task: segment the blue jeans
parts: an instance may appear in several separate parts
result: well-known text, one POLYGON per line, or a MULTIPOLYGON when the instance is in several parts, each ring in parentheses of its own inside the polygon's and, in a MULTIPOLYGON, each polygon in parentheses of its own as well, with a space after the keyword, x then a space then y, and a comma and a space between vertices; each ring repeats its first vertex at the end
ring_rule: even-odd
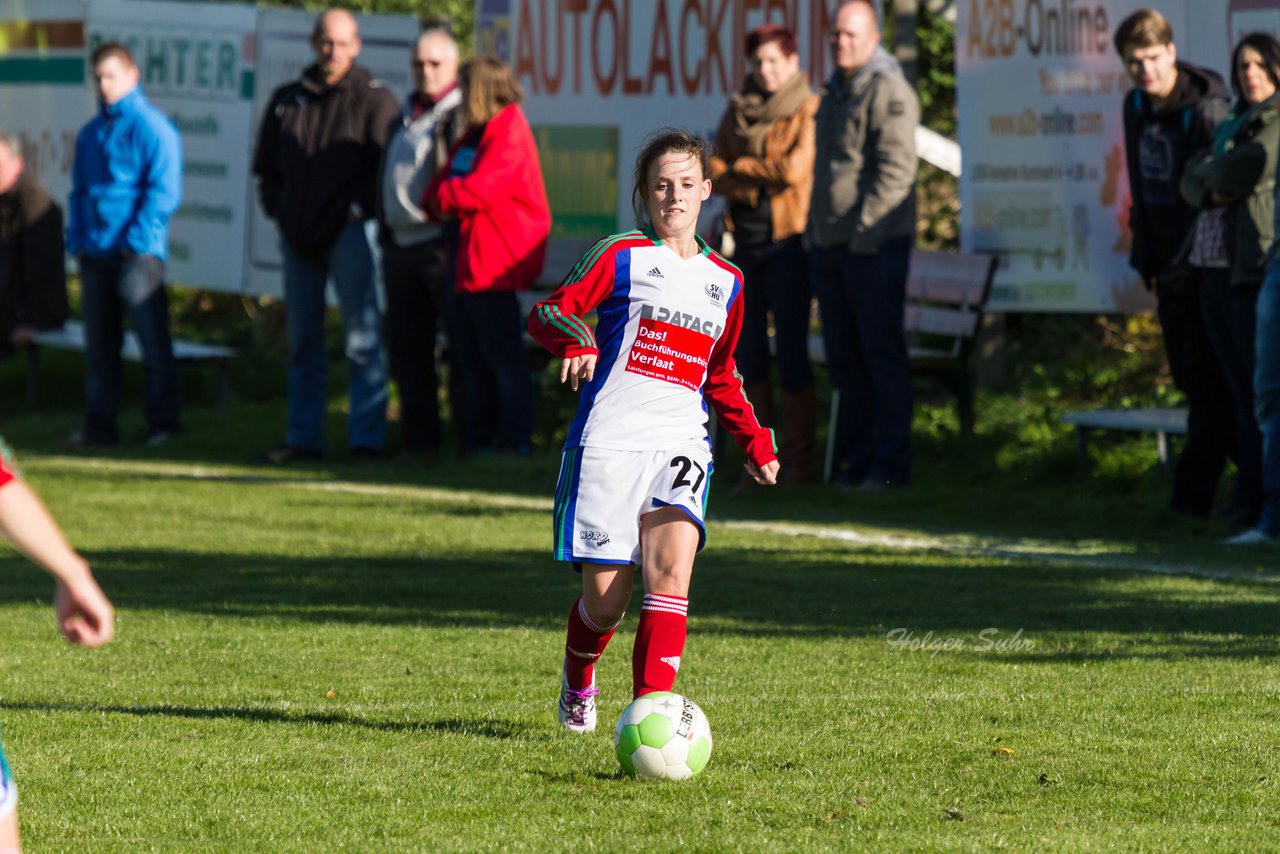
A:
POLYGON ((827 363, 832 382, 840 390, 839 429, 836 439, 837 480, 854 485, 868 479, 884 485, 906 486, 910 483, 910 435, 913 406, 913 384, 904 330, 905 293, 912 238, 902 237, 886 240, 877 255, 855 254, 843 247, 815 248, 810 255, 811 282, 819 304, 827 363))
POLYGON ((1254 376, 1255 411, 1262 438, 1262 477, 1265 496, 1259 527, 1271 536, 1280 537, 1280 261, 1274 261, 1268 266, 1266 276, 1258 295, 1256 337, 1257 359, 1254 376))
POLYGON ((324 424, 327 398, 324 327, 326 282, 332 278, 338 300, 349 375, 348 443, 351 448, 381 449, 387 428, 387 373, 383 351, 371 252, 362 223, 348 223, 340 233, 334 245, 322 256, 301 254, 282 239, 288 347, 287 371, 288 391, 286 444, 318 454, 324 451, 324 424))
POLYGON ((807 267, 807 259, 798 236, 767 245, 737 244, 733 261, 742 270, 745 284, 743 324, 735 351, 735 360, 744 384, 748 388, 770 380, 769 315, 772 311, 776 340, 776 356, 782 388, 792 395, 813 386, 813 376, 808 346, 811 293, 807 267))
POLYGON ((145 414, 149 435, 179 429, 180 404, 178 379, 169 324, 167 295, 163 284, 164 262, 153 256, 119 254, 101 257, 81 256, 82 304, 86 341, 86 418, 84 434, 89 442, 108 443, 118 441, 117 421, 122 385, 123 318, 127 314, 142 351, 145 381, 145 414))
POLYGON ((454 377, 455 427, 458 433, 460 452, 465 455, 483 450, 510 450, 527 452, 532 442, 535 399, 534 378, 524 347, 525 320, 514 292, 450 293, 447 304, 447 328, 450 350, 450 367, 454 377))

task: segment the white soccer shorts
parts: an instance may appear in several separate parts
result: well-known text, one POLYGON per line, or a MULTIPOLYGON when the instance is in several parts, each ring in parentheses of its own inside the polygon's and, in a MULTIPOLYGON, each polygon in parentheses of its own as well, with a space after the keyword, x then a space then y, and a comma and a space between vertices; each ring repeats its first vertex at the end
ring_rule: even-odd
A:
POLYGON ((17 790, 1 745, 0 746, 0 819, 5 817, 16 808, 17 800, 17 790))
POLYGON ((558 560, 604 564, 641 564, 640 517, 666 505, 682 509, 699 529, 699 551, 706 542, 704 515, 713 463, 711 454, 705 443, 692 442, 668 451, 625 451, 586 447, 565 450, 556 492, 554 519, 554 556, 558 560))

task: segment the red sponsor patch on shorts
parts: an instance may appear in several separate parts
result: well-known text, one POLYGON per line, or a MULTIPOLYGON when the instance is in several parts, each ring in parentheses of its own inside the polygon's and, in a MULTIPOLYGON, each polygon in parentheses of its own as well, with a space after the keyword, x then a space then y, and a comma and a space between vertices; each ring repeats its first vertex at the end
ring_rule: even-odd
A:
POLYGON ((639 320, 637 335, 629 353, 626 368, 628 372, 673 383, 694 390, 698 389, 703 381, 714 339, 700 331, 644 317, 639 320))

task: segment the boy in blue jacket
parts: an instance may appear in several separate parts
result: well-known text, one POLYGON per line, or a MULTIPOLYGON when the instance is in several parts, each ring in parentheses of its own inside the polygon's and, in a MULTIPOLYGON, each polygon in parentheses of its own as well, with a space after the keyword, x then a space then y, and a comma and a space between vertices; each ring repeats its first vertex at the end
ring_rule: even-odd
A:
POLYGON ((101 109, 77 134, 69 210, 67 249, 76 257, 80 267, 86 344, 86 418, 84 428, 70 439, 77 448, 118 442, 117 419, 121 393, 121 365, 122 321, 126 311, 141 346, 145 371, 145 410, 148 446, 162 444, 180 428, 178 381, 169 326, 167 298, 163 285, 169 222, 181 202, 182 154, 178 129, 146 99, 139 87, 139 72, 127 47, 110 41, 95 48, 90 58, 101 109))

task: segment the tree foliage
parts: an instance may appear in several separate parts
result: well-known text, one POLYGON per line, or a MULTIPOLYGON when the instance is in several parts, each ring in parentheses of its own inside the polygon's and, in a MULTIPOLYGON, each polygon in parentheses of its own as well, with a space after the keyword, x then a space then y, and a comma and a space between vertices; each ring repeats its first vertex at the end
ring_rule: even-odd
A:
POLYGON ((437 21, 447 21, 452 27, 464 52, 470 51, 474 36, 474 0, 332 0, 328 2, 316 2, 312 0, 263 0, 263 5, 298 8, 319 12, 332 8, 345 8, 355 12, 367 14, 406 14, 419 18, 422 22, 437 21))

